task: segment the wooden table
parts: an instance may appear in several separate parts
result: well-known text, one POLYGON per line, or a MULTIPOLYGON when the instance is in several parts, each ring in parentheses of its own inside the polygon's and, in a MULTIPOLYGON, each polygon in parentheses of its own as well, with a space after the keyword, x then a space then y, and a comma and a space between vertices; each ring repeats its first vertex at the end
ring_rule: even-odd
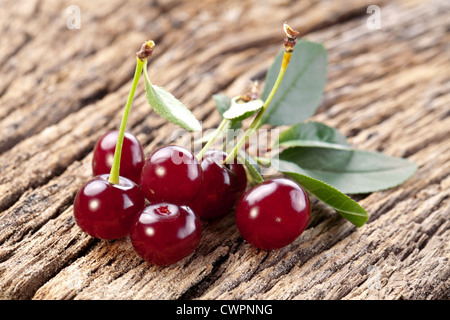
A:
MULTIPOLYGON (((381 28, 373 28, 367 1, 136 1, 77 1, 81 19, 78 27, 71 17, 70 1, 25 1, 3 0, 0 7, 0 299, 361 299, 448 299, 450 291, 450 143, 450 3, 446 1, 401 0, 376 2, 381 14, 381 28), (73 219, 72 206, 76 192, 91 175, 92 150, 96 140, 108 130, 118 128, 135 67, 135 53, 145 40, 153 39, 157 45, 149 65, 149 72, 154 83, 165 87, 188 106, 206 129, 217 126, 221 119, 210 96, 216 93, 240 94, 249 87, 250 79, 262 80, 282 42, 282 23, 286 21, 308 39, 323 43, 328 52, 329 64, 326 91, 317 114, 312 119, 337 128, 359 149, 382 151, 389 155, 408 158, 419 165, 418 173, 398 187, 355 198, 370 214, 369 223, 358 229, 328 207, 313 199, 313 218, 304 234, 292 244, 278 251, 266 252, 253 248, 240 237, 232 214, 213 223, 205 223, 202 241, 196 253, 175 265, 163 268, 150 265, 135 254, 128 239, 109 241, 96 240, 81 232, 73 219)), ((137 135, 148 154, 158 146, 168 144, 175 126, 150 111, 141 85, 136 95, 127 129, 137 135)))

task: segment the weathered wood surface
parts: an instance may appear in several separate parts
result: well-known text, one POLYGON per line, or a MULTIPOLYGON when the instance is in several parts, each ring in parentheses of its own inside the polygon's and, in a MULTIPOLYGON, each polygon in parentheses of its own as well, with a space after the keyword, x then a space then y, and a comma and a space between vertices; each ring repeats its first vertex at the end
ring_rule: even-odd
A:
MULTIPOLYGON (((446 1, 378 1, 381 11, 381 29, 372 30, 366 26, 368 1, 145 1, 78 1, 81 11, 81 30, 68 30, 66 24, 68 1, 4 1, 0 3, 0 190, 0 299, 448 299, 450 291, 450 176, 450 20, 450 3, 446 1), (91 175, 90 162, 95 141, 108 130, 118 127, 134 69, 134 54, 144 40, 153 39, 158 44, 148 68, 154 83, 164 86, 187 105, 202 122, 205 129, 217 126, 219 119, 210 95, 220 92, 236 95, 249 87, 249 79, 262 79, 282 41, 281 25, 286 20, 310 40, 323 42, 329 53, 328 83, 322 104, 314 119, 336 127, 359 148, 408 158, 419 164, 419 172, 399 187, 357 198, 372 216, 367 224, 358 230, 323 204, 313 200, 313 219, 304 234, 288 247, 269 253, 252 248, 239 236, 232 214, 214 223, 204 223, 203 242, 194 254, 174 266, 163 268, 144 263, 133 251, 128 239, 113 241, 94 240, 80 231, 72 217, 72 204, 76 191, 91 175)), ((169 143, 174 127, 149 110, 140 85, 127 128, 138 136, 148 154, 157 146, 169 143)))

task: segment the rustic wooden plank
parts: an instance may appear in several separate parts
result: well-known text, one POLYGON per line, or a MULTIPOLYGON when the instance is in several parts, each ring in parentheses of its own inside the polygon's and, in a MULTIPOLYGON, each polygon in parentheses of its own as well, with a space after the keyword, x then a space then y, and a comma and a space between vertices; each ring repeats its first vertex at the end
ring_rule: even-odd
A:
MULTIPOLYGON (((55 1, 12 2, 10 12, 0 11, 1 18, 11 14, 19 21, 27 19, 29 24, 14 23, 9 27, 0 18, 0 29, 19 34, 14 40, 0 40, 11 45, 0 56, 5 59, 0 68, 5 77, 0 82, 0 164, 0 298, 5 299, 289 299, 440 299, 449 297, 449 221, 450 151, 446 143, 450 133, 449 103, 450 99, 449 55, 450 25, 446 20, 450 7, 447 3, 414 1, 380 2, 382 10, 382 30, 369 30, 365 24, 367 3, 363 1, 329 2, 303 2, 293 7, 283 1, 259 5, 255 2, 205 0, 196 5, 176 1, 158 2, 159 6, 149 6, 136 1, 126 7, 120 2, 82 3, 83 29, 67 31, 62 13, 68 4, 55 1), (72 214, 72 202, 77 190, 90 176, 91 150, 99 136, 118 125, 134 67, 133 55, 140 43, 150 36, 159 41, 149 66, 149 74, 156 84, 165 86, 190 107, 208 129, 220 122, 210 97, 219 91, 235 95, 247 89, 252 78, 261 79, 280 46, 279 22, 286 20, 307 34, 309 39, 323 42, 329 53, 329 80, 321 108, 314 119, 336 127, 361 149, 385 151, 389 155, 409 157, 421 167, 416 175, 399 187, 361 197, 358 201, 372 214, 368 224, 358 230, 327 207, 313 199, 313 219, 301 238, 281 250, 266 252, 252 248, 240 237, 231 215, 213 223, 205 221, 202 241, 197 251, 176 265, 165 268, 149 265, 135 255, 128 240, 98 241, 84 235, 75 224, 72 214), (56 52, 66 62, 62 66, 54 57, 56 52), (13 76, 18 72, 24 75, 20 79, 13 76)), ((167 144, 175 127, 148 110, 142 90, 138 90, 128 127, 143 141, 147 155, 159 145, 167 144)))

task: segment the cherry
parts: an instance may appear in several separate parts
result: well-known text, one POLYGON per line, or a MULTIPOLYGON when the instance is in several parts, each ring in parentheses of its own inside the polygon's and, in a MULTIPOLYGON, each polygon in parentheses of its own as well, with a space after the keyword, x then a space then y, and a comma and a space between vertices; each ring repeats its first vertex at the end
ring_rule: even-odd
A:
MULTIPOLYGON (((238 199, 246 189, 248 180, 247 179, 247 175, 244 164, 238 163, 236 159, 235 159, 233 163, 224 165, 227 167, 236 175, 237 179, 237 185, 236 189, 237 197, 238 199)), ((227 155, 228 154, 224 153, 223 153, 224 161, 227 155)))
POLYGON ((208 150, 203 156, 201 166, 203 173, 203 182, 199 193, 196 199, 192 202, 189 205, 198 216, 203 219, 212 219, 220 217, 230 212, 237 201, 239 196, 244 192, 247 182, 244 168, 241 164, 235 163, 228 165, 222 164, 228 154, 224 152, 216 150, 208 150))
MULTIPOLYGON (((124 132, 124 137, 121 156, 121 160, 120 175, 133 181, 139 185, 141 172, 145 159, 143 149, 138 139, 132 134, 128 132, 124 132)), ((102 136, 97 142, 94 148, 92 165, 93 175, 95 176, 110 173, 116 147, 119 131, 117 130, 113 130, 102 136)))
POLYGON ((74 203, 74 215, 76 222, 81 229, 88 234, 93 237, 101 239, 118 239, 128 235, 130 226, 133 219, 142 209, 145 205, 145 199, 139 187, 132 181, 123 177, 119 177, 119 184, 113 184, 108 181, 109 174, 104 174, 95 177, 86 183, 77 193, 74 203))
POLYGON ((141 187, 147 199, 152 203, 167 202, 175 204, 187 204, 193 200, 199 192, 202 184, 202 170, 199 162, 191 152, 179 146, 170 145, 158 149, 151 154, 146 161, 143 167, 141 175, 141 187))
POLYGON ((308 224, 310 217, 310 202, 308 197, 304 190, 296 183, 286 178, 275 178, 264 182, 254 187, 245 193, 237 205, 236 212, 236 223, 239 231, 244 239, 255 247, 265 250, 274 250, 288 245, 300 236, 308 224))
POLYGON ((194 213, 189 207, 166 203, 158 203, 146 206, 135 218, 131 226, 130 237, 133 247, 137 254, 145 260, 150 263, 161 266, 165 266, 173 264, 193 253, 197 247, 201 239, 201 226, 199 221, 194 213))

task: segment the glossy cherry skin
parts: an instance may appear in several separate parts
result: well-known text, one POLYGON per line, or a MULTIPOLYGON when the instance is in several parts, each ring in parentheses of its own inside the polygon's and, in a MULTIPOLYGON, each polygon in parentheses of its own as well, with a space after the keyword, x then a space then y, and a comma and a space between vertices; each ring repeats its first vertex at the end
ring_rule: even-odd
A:
MULTIPOLYGON (((245 192, 247 185, 248 182, 246 170, 244 165, 238 162, 237 159, 234 159, 233 163, 229 164, 225 164, 225 166, 231 170, 236 176, 237 177, 236 188, 236 194, 237 198, 241 198, 239 197, 245 192)), ((225 160, 227 153, 223 152, 221 152, 224 159, 225 160)))
POLYGON ((181 205, 189 203, 196 197, 200 190, 202 183, 202 170, 199 162, 191 152, 179 146, 165 146, 152 153, 145 162, 141 175, 141 188, 148 200, 152 203, 167 202, 181 205))
POLYGON ((146 261, 153 264, 161 266, 165 266, 173 264, 193 253, 199 245, 201 238, 201 225, 197 217, 189 207, 166 203, 150 204, 144 208, 140 214, 135 217, 130 230, 130 238, 135 252, 146 261))
POLYGON ((238 203, 236 209, 236 223, 239 231, 244 239, 249 243, 258 248, 265 250, 272 250, 281 248, 291 243, 300 236, 308 224, 310 219, 310 202, 308 197, 304 190, 297 184, 289 179, 281 178, 275 178, 264 182, 254 187, 247 191, 238 203))
POLYGON ((74 216, 77 224, 83 231, 93 237, 100 239, 117 239, 122 238, 128 235, 130 226, 133 219, 142 209, 145 205, 145 199, 139 187, 132 181, 123 177, 119 177, 119 184, 113 184, 108 181, 109 174, 103 174, 95 177, 86 183, 77 193, 74 203, 74 216))
POLYGON ((242 176, 238 177, 235 173, 235 171, 242 175, 240 164, 236 164, 224 165, 222 164, 228 154, 218 150, 208 150, 204 155, 201 163, 201 167, 203 172, 203 181, 201 189, 196 199, 189 204, 193 211, 202 219, 213 219, 221 217, 230 212, 236 203, 239 197, 243 192, 245 187, 243 187, 242 176), (233 172, 228 166, 235 169, 233 172))
MULTIPOLYGON (((145 158, 142 146, 138 139, 132 134, 128 132, 125 132, 121 156, 120 171, 120 175, 134 181, 139 186, 141 171, 144 164, 145 158)), ((119 131, 117 130, 113 130, 102 136, 97 142, 94 148, 92 164, 93 175, 95 176, 103 174, 109 174, 111 170, 119 131)))

